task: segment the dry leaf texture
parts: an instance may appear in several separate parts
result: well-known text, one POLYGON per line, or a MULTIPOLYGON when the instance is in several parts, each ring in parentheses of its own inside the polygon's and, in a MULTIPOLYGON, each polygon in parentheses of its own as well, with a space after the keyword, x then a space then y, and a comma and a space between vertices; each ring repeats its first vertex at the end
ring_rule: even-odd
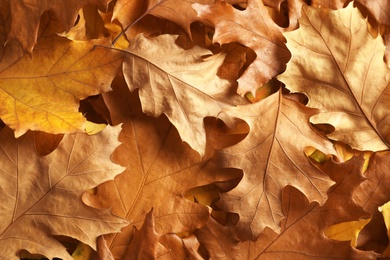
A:
POLYGON ((239 85, 238 94, 243 95, 248 92, 255 94, 255 90, 260 86, 266 83, 273 77, 282 72, 285 68, 285 63, 289 60, 290 55, 285 45, 285 39, 281 33, 282 29, 272 20, 262 2, 258 0, 248 0, 247 8, 243 11, 238 10, 224 1, 218 0, 215 4, 207 5, 193 4, 192 7, 197 11, 198 15, 205 23, 212 24, 215 28, 215 32, 213 38, 213 43, 225 44, 232 42, 237 42, 254 50, 257 56, 255 60, 238 80, 239 85))
POLYGON ((388 149, 390 133, 389 101, 390 95, 390 88, 388 88, 390 81, 389 69, 383 60, 385 48, 381 37, 373 38, 368 30, 367 23, 362 17, 359 11, 350 4, 347 8, 334 11, 304 7, 299 29, 285 34, 288 47, 293 53, 286 70, 278 79, 284 82, 289 89, 295 92, 304 92, 309 98, 309 106, 324 110, 324 112, 315 116, 310 120, 314 123, 331 123, 336 129, 329 137, 346 143, 359 150, 371 150, 375 151, 388 149))
MULTIPOLYGON (((113 181, 99 186, 96 195, 89 198, 92 204, 105 208, 111 208, 113 213, 132 222, 133 226, 140 228, 144 220, 145 214, 153 208, 156 232, 162 235, 169 233, 176 233, 190 231, 203 226, 207 223, 209 216, 209 207, 189 201, 184 197, 184 193, 192 188, 216 182, 221 182, 236 177, 218 168, 210 162, 210 153, 203 159, 194 151, 182 142, 176 131, 165 117, 154 119, 142 114, 136 92, 131 94, 125 84, 114 84, 114 91, 104 94, 104 98, 112 114, 113 123, 124 122, 120 140, 124 143, 113 153, 113 160, 128 169, 113 181)), ((132 236, 133 229, 129 226, 119 234, 114 234, 106 238, 109 247, 115 258, 121 259, 124 255, 132 236)))
POLYGON ((237 237, 234 226, 230 224, 223 226, 211 220, 206 227, 196 232, 199 242, 206 247, 210 255, 210 259, 330 259, 374 259, 378 256, 376 253, 360 251, 350 246, 350 241, 342 242, 326 238, 322 232, 329 226, 338 222, 355 220, 368 215, 352 198, 353 192, 364 179, 360 173, 364 160, 360 157, 356 157, 346 163, 340 164, 330 161, 322 169, 337 183, 328 191, 329 198, 323 206, 309 202, 301 192, 290 186, 286 187, 283 192, 283 211, 286 217, 282 222, 281 233, 277 234, 269 229, 265 230, 256 241, 241 242, 237 237))
POLYGON ((175 44, 177 36, 171 35, 162 35, 157 37, 147 38, 141 34, 134 38, 126 52, 123 71, 127 83, 131 91, 138 88, 143 110, 147 114, 158 118, 163 112, 177 129, 183 141, 187 142, 191 147, 202 155, 205 153, 206 139, 203 121, 205 117, 211 116, 216 117, 223 107, 232 106, 236 94, 232 91, 230 82, 219 78, 216 74, 224 59, 223 54, 202 58, 202 56, 208 56, 212 54, 209 50, 196 46, 188 50, 183 49, 175 44))
POLYGON ((280 231, 280 222, 285 215, 282 210, 281 196, 283 188, 287 185, 295 187, 305 194, 312 201, 316 201, 322 204, 326 201, 328 189, 333 183, 328 176, 311 164, 303 152, 306 146, 316 147, 326 153, 335 153, 330 142, 314 132, 309 123, 309 117, 318 112, 289 99, 284 98, 280 91, 260 102, 253 104, 224 110, 224 115, 235 118, 242 118, 250 126, 250 131, 247 137, 239 143, 222 151, 219 155, 218 161, 222 167, 235 167, 244 170, 244 177, 235 189, 226 194, 223 194, 221 204, 225 210, 240 213, 240 221, 237 228, 241 238, 255 240, 265 227, 269 227, 278 232, 280 231))
POLYGON ((66 259, 72 259, 62 244, 55 239, 53 235, 69 236, 85 243, 96 249, 96 238, 103 234, 120 231, 127 223, 121 219, 112 215, 108 210, 97 210, 82 204, 81 196, 85 190, 90 189, 105 181, 112 179, 123 171, 123 167, 115 164, 110 160, 111 154, 119 143, 117 139, 120 129, 119 127, 108 127, 102 132, 92 137, 85 134, 66 135, 57 149, 49 155, 41 158, 35 151, 31 132, 18 139, 13 139, 13 133, 8 127, 2 130, 0 136, 0 167, 1 171, 0 180, 0 198, 2 202, 0 206, 1 217, 0 230, 0 238, 1 242, 0 255, 7 259, 20 259, 16 256, 20 250, 24 249, 34 254, 41 254, 50 258, 59 257, 66 259))

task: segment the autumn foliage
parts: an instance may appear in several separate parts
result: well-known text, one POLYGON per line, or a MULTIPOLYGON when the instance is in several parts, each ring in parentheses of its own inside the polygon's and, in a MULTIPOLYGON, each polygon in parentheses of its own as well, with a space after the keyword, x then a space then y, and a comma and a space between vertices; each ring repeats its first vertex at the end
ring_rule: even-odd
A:
POLYGON ((90 259, 342 259, 390 257, 389 237, 390 223, 390 118, 389 21, 390 5, 386 0, 311 0, 144 0, 78 0, 56 1, 28 0, 0 0, 0 197, 0 259, 36 258, 90 259))

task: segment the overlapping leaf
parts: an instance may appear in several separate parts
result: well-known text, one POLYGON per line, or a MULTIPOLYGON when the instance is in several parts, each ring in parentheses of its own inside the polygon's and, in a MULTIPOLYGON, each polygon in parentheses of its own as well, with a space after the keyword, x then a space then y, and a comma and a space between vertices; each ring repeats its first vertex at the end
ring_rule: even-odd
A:
POLYGON ((290 90, 305 93, 309 98, 309 106, 326 110, 312 118, 313 123, 331 123, 336 129, 329 137, 346 143, 359 150, 371 150, 375 151, 388 149, 390 138, 390 108, 388 104, 390 100, 390 78, 389 69, 383 60, 385 48, 381 37, 373 38, 368 30, 366 21, 355 7, 354 9, 351 3, 347 8, 334 11, 304 7, 299 29, 285 34, 288 48, 292 51, 292 58, 288 63, 286 71, 278 77, 290 90))
POLYGON ((225 110, 221 116, 227 115, 231 117, 243 119, 250 126, 250 131, 247 137, 241 142, 231 147, 227 148, 221 153, 218 161, 224 167, 235 167, 244 170, 244 177, 237 187, 228 193, 222 196, 221 206, 228 211, 240 213, 240 220, 238 230, 240 237, 255 240, 265 227, 269 227, 278 232, 280 231, 280 222, 285 216, 282 209, 281 197, 283 188, 287 185, 295 187, 304 193, 310 201, 318 201, 321 205, 327 200, 327 191, 333 183, 328 176, 311 164, 304 153, 305 147, 311 146, 321 150, 326 153, 335 153, 333 149, 332 144, 314 132, 309 123, 309 118, 319 111, 310 109, 294 101, 284 98, 280 91, 260 102, 253 104, 225 110))
POLYGON ((16 136, 20 136, 30 129, 44 131, 50 133, 65 133, 85 131, 85 118, 78 112, 79 100, 110 90, 110 84, 119 68, 122 61, 122 56, 118 51, 102 48, 94 48, 95 44, 105 45, 109 43, 107 39, 103 39, 86 42, 72 41, 54 34, 49 33, 41 37, 35 49, 33 57, 24 56, 0 72, 0 116, 3 121, 14 130, 16 136))
POLYGON ((390 197, 390 191, 388 188, 390 181, 390 174, 389 163, 390 157, 388 152, 375 153, 371 159, 370 157, 370 164, 365 176, 367 176, 367 181, 363 182, 356 190, 353 197, 356 202, 364 208, 364 210, 372 215, 372 219, 360 233, 358 245, 367 248, 373 247, 370 243, 376 246, 374 248, 377 252, 385 248, 388 242, 386 238, 387 235, 383 217, 378 210, 378 208, 388 201, 390 197))
MULTIPOLYGON (((156 232, 161 235, 189 231, 202 227, 207 223, 209 215, 209 207, 189 201, 184 198, 184 193, 195 187, 226 180, 236 177, 231 175, 231 171, 220 170, 210 162, 210 153, 203 159, 194 151, 187 146, 183 144, 174 128, 165 117, 154 119, 146 116, 141 112, 137 98, 137 93, 131 94, 124 82, 115 86, 113 92, 104 94, 104 98, 111 113, 113 123, 124 122, 120 139, 124 143, 115 151, 113 159, 122 165, 126 166, 127 170, 113 181, 99 186, 96 195, 88 198, 93 204, 105 208, 111 208, 113 213, 131 221, 133 226, 139 229, 144 221, 145 214, 153 208, 156 232)), ((121 234, 116 234, 106 238, 109 247, 115 258, 121 259, 124 255, 132 237, 133 230, 130 226, 123 230, 121 234)))
POLYGON ((224 1, 218 1, 214 4, 208 5, 193 4, 192 6, 197 12, 199 17, 207 24, 212 24, 215 28, 215 33, 213 37, 213 43, 225 44, 232 42, 237 42, 254 50, 257 56, 255 60, 238 80, 239 86, 238 93, 242 95, 248 92, 254 93, 258 87, 266 83, 273 77, 279 74, 285 69, 285 65, 289 59, 290 55, 285 45, 285 39, 281 33, 282 29, 272 20, 263 4, 261 0, 248 0, 247 8, 243 11, 237 10, 224 1))
POLYGON ((58 0, 54 1, 48 0, 17 0, 15 1, 10 1, 10 12, 12 19, 11 28, 7 38, 9 40, 15 39, 20 43, 23 48, 23 50, 31 53, 34 47, 37 42, 39 25, 40 25, 41 16, 45 11, 49 11, 53 12, 60 22, 58 28, 56 28, 58 33, 71 30, 69 29, 74 26, 80 8, 89 5, 98 5, 106 8, 108 4, 109 0, 68 0, 64 1, 58 0))
POLYGON ((40 254, 50 258, 59 257, 66 259, 72 259, 63 246, 52 235, 67 236, 78 239, 96 249, 96 238, 100 235, 120 231, 127 223, 121 219, 112 215, 108 210, 99 210, 89 207, 82 203, 81 196, 85 191, 92 188, 105 181, 112 179, 118 174, 123 171, 123 167, 115 164, 110 160, 111 154, 119 144, 117 137, 120 130, 119 126, 114 128, 109 126, 102 132, 95 136, 87 136, 86 134, 66 135, 58 148, 53 153, 41 158, 35 151, 31 132, 18 139, 14 139, 12 130, 5 128, 0 133, 0 198, 2 202, 0 206, 0 238, 1 242, 0 251, 1 257, 8 259, 20 259, 16 256, 20 250, 24 249, 34 254, 40 254))
POLYGON ((352 200, 353 190, 364 180, 360 172, 364 160, 360 156, 340 165, 329 160, 323 169, 336 181, 336 185, 331 188, 328 194, 329 198, 323 206, 309 202, 301 192, 291 187, 286 187, 283 193, 283 210, 287 218, 282 221, 282 228, 279 235, 267 228, 255 242, 250 241, 242 242, 238 239, 233 225, 222 226, 214 221, 210 221, 206 227, 196 232, 199 241, 206 247, 211 259, 309 259, 343 258, 352 259, 358 258, 374 259, 378 256, 376 253, 360 251, 350 246, 350 241, 342 242, 326 238, 323 233, 328 226, 344 221, 356 220, 368 214, 352 200))
POLYGON ((229 81, 218 78, 216 74, 224 59, 223 53, 205 58, 201 57, 213 54, 208 50, 196 46, 188 50, 183 49, 175 44, 176 36, 172 35, 161 35, 157 37, 149 38, 139 34, 131 43, 126 52, 123 70, 126 81, 131 91, 138 88, 143 110, 146 114, 157 117, 164 113, 177 129, 183 141, 187 142, 191 147, 202 155, 205 153, 206 139, 203 121, 205 117, 211 116, 216 117, 223 107, 231 106, 237 97, 234 92, 229 81))

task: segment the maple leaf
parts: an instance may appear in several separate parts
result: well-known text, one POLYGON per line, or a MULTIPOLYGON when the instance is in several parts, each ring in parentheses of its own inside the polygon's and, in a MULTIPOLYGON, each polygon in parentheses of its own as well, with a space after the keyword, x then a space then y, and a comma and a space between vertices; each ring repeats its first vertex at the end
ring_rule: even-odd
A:
POLYGON ((266 83, 273 77, 282 72, 285 68, 286 64, 290 57, 290 55, 285 45, 285 39, 281 33, 282 29, 272 20, 262 2, 258 0, 248 0, 247 8, 243 11, 237 10, 230 5, 223 1, 218 0, 215 4, 209 5, 201 5, 196 3, 191 6, 197 11, 199 17, 207 24, 212 24, 215 28, 215 33, 213 37, 213 43, 225 44, 232 42, 237 42, 254 50, 257 56, 253 63, 248 67, 244 73, 238 80, 239 87, 237 91, 241 96, 248 92, 255 94, 256 88, 266 83))
POLYGON ((84 134, 66 135, 57 149, 52 153, 44 157, 39 157, 35 151, 31 132, 18 139, 14 139, 12 130, 5 128, 0 132, 0 167, 1 171, 0 180, 0 196, 2 203, 0 207, 1 214, 0 235, 1 244, 0 251, 1 256, 8 259, 18 259, 17 254, 20 250, 25 249, 34 254, 40 254, 50 258, 59 257, 66 259, 72 259, 63 246, 52 235, 59 235, 72 237, 96 249, 96 237, 102 234, 117 232, 128 223, 123 220, 114 216, 107 210, 98 210, 87 206, 82 203, 81 196, 85 191, 92 188, 105 181, 112 179, 124 169, 120 166, 115 164, 110 160, 111 154, 118 145, 117 137, 120 131, 119 127, 108 127, 100 133, 94 136, 88 136, 84 134))
MULTIPOLYGON (((364 208, 364 210, 372 215, 372 219, 362 230, 359 235, 358 242, 358 246, 367 246, 367 243, 372 243, 375 241, 377 247, 382 247, 379 250, 387 246, 387 244, 382 244, 387 242, 387 235, 383 217, 377 208, 389 201, 390 195, 389 187, 390 177, 389 166, 388 168, 390 157, 388 152, 382 152, 380 153, 375 153, 370 159, 369 166, 366 173, 367 180, 361 184, 355 191, 353 197, 356 202, 364 208)), ((369 244, 367 248, 370 248, 369 244)), ((378 248, 374 249, 378 251, 378 248)))
POLYGON ((122 55, 116 51, 104 48, 94 48, 94 46, 108 44, 108 39, 100 39, 86 42, 69 40, 52 33, 51 29, 52 23, 48 23, 46 30, 42 35, 35 49, 33 57, 24 56, 0 72, 0 101, 2 105, 0 109, 0 116, 4 123, 14 129, 16 137, 20 136, 30 129, 44 131, 50 133, 67 133, 85 131, 85 118, 78 112, 79 100, 107 91, 112 90, 109 85, 117 72, 122 61, 122 55))
POLYGON ((216 117, 223 107, 230 106, 238 102, 244 103, 245 101, 235 94, 229 81, 220 78, 216 76, 217 71, 224 59, 224 54, 214 55, 204 59, 201 57, 212 54, 209 50, 196 46, 186 51, 175 44, 176 35, 161 35, 157 37, 149 38, 139 35, 130 43, 123 65, 123 72, 130 91, 138 89, 144 113, 158 118, 163 112, 177 129, 183 141, 187 142, 191 147, 202 155, 205 153, 206 139, 203 120, 209 116, 216 117))
POLYGON ((308 120, 313 115, 318 112, 289 99, 284 98, 280 91, 257 103, 224 110, 220 117, 225 116, 242 119, 250 126, 250 131, 247 137, 239 143, 222 151, 217 160, 222 167, 234 167, 244 170, 244 177, 237 187, 231 191, 222 195, 222 199, 219 205, 228 211, 239 213, 240 217, 238 228, 241 238, 255 240, 265 227, 269 227, 278 232, 280 228, 279 224, 284 216, 281 203, 282 189, 288 184, 302 191, 311 201, 316 201, 323 205, 327 197, 327 191, 333 183, 328 176, 311 164, 303 152, 306 146, 311 146, 328 153, 335 153, 330 142, 326 140, 313 131, 308 120))
POLYGON ((308 106, 325 110, 311 119, 312 123, 329 123, 335 127, 335 131, 328 135, 331 139, 342 141, 359 150, 371 150, 376 151, 388 149, 390 128, 388 126, 390 121, 388 101, 389 97, 389 69, 383 60, 385 48, 381 37, 373 38, 368 30, 366 21, 361 15, 357 9, 350 4, 347 8, 334 11, 304 7, 300 21, 300 28, 296 31, 285 33, 288 48, 292 53, 292 58, 288 63, 286 71, 277 77, 292 91, 305 93, 309 98, 308 106))
POLYGON ((322 207, 314 202, 310 204, 301 192, 290 186, 286 187, 283 192, 283 211, 287 217, 282 222, 282 229, 279 235, 267 228, 256 241, 248 241, 242 242, 238 239, 235 226, 230 223, 226 226, 222 226, 211 218, 206 227, 195 232, 201 244, 207 249, 211 259, 323 259, 327 258, 346 259, 358 258, 371 259, 378 257, 377 253, 357 250, 351 246, 349 242, 334 241, 325 237, 322 232, 329 226, 344 221, 355 220, 368 214, 352 200, 353 191, 364 179, 360 172, 364 161, 361 157, 355 157, 351 160, 342 164, 335 163, 330 159, 322 169, 337 183, 328 191, 329 198, 322 207))
MULTIPOLYGON (((124 123, 120 138, 124 143, 113 153, 113 160, 128 168, 125 172, 116 177, 115 181, 108 182, 97 187, 96 195, 88 195, 88 199, 92 205, 101 208, 111 208, 113 213, 130 221, 135 228, 140 228, 144 220, 145 215, 152 207, 154 217, 156 232, 161 235, 191 231, 204 226, 208 220, 209 214, 209 207, 192 202, 184 197, 184 193, 192 188, 216 182, 221 182, 236 177, 236 171, 218 169, 215 165, 210 162, 210 155, 202 158, 187 145, 183 144, 175 129, 164 116, 156 119, 148 117, 142 113, 136 93, 130 93, 125 83, 115 81, 113 85, 113 92, 103 94, 105 102, 110 111, 113 124, 124 123)), ((119 234, 106 236, 107 244, 116 259, 122 258, 130 242, 133 231, 132 227, 127 227, 119 234)))
POLYGON ((37 41, 38 30, 40 23, 41 15, 46 11, 50 11, 57 17, 60 22, 57 27, 58 33, 66 31, 67 32, 73 27, 78 15, 78 12, 81 7, 88 5, 98 5, 106 9, 110 0, 78 0, 56 1, 44 0, 46 1, 38 0, 16 0, 14 1, 10 1, 10 11, 12 19, 11 28, 7 37, 8 40, 16 39, 21 45, 24 51, 31 53, 37 41))

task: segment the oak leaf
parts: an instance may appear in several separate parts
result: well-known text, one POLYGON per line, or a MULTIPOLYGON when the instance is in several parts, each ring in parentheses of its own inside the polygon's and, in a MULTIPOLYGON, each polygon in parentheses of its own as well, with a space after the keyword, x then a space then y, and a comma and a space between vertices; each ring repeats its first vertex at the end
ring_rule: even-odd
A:
POLYGON ((373 38, 368 30, 366 21, 355 7, 354 9, 351 3, 347 8, 334 11, 304 7, 300 21, 300 28, 296 31, 285 33, 287 40, 287 46, 292 53, 292 58, 287 65, 286 71, 277 77, 293 92, 302 92, 309 97, 308 106, 325 110, 311 119, 312 123, 329 123, 335 127, 335 131, 328 136, 332 139, 342 141, 359 150, 371 150, 375 151, 388 149, 390 134, 389 100, 390 96, 390 78, 389 69, 383 60, 385 48, 381 37, 373 38))
POLYGON ((353 259, 357 258, 374 259, 380 255, 373 252, 368 252, 357 250, 350 245, 349 241, 342 242, 329 239, 322 234, 328 226, 344 221, 356 220, 368 214, 352 200, 353 191, 364 179, 361 173, 361 168, 364 162, 363 158, 356 157, 345 163, 339 164, 329 160, 322 169, 337 183, 329 189, 328 200, 321 206, 314 202, 310 203, 301 192, 290 186, 286 187, 283 192, 283 211, 286 217, 282 222, 281 233, 277 234, 270 229, 266 228, 256 241, 247 241, 243 242, 238 239, 235 226, 230 223, 224 226, 211 219, 206 227, 195 232, 201 244, 207 249, 211 259, 325 259, 329 258, 342 259, 353 259))
POLYGON ((224 1, 219 0, 215 3, 210 5, 193 4, 192 6, 197 12, 202 22, 215 26, 215 33, 213 37, 213 43, 225 44, 232 42, 237 42, 254 50, 257 56, 253 63, 248 67, 244 73, 238 80, 238 92, 241 96, 248 92, 255 94, 256 88, 266 83, 273 77, 284 71, 286 64, 290 57, 290 54, 285 45, 285 39, 282 34, 282 29, 272 19, 269 15, 267 10, 261 0, 248 0, 247 8, 243 11, 238 10, 224 1))
POLYGON ((105 181, 112 179, 118 174, 123 171, 123 167, 115 164, 110 160, 110 156, 119 143, 117 139, 120 129, 119 127, 108 127, 102 132, 94 136, 89 136, 85 134, 65 135, 59 147, 52 153, 44 157, 40 157, 35 151, 31 131, 18 139, 13 138, 13 133, 11 129, 5 127, 0 133, 0 167, 1 171, 0 180, 0 197, 2 202, 0 206, 1 218, 0 224, 1 256, 8 259, 17 259, 18 252, 23 249, 27 250, 33 254, 40 254, 50 258, 57 257, 65 259, 72 259, 63 246, 53 236, 58 235, 72 237, 96 249, 96 238, 100 235, 108 233, 117 232, 127 224, 124 220, 114 216, 107 210, 100 210, 89 207, 82 203, 81 196, 85 191, 92 188, 105 181))
MULTIPOLYGON (((175 129, 169 122, 166 117, 151 118, 142 113, 136 92, 131 94, 125 82, 114 81, 113 92, 103 94, 105 102, 110 111, 113 124, 123 123, 123 128, 119 139, 124 143, 113 153, 113 160, 126 167, 126 171, 111 181, 97 187, 96 195, 89 195, 87 199, 94 205, 103 208, 111 208, 113 213, 130 221, 131 225, 139 229, 144 221, 145 214, 153 207, 153 212, 156 232, 161 235, 172 233, 189 232, 206 225, 210 214, 209 207, 192 202, 184 197, 185 192, 195 187, 201 186, 215 182, 221 182, 236 177, 235 171, 218 169, 210 160, 210 153, 203 159, 187 145, 182 143, 175 129)), ((107 243, 115 258, 119 260, 123 257, 133 235, 132 227, 127 227, 119 234, 106 236, 107 243)))
POLYGON ((43 0, 17 0, 13 1, 10 1, 10 12, 12 19, 11 27, 7 39, 9 41, 13 39, 17 40, 21 45, 24 51, 31 53, 37 41, 38 31, 42 14, 47 11, 51 12, 57 17, 60 23, 56 33, 68 32, 72 26, 73 27, 78 15, 79 8, 89 5, 98 5, 106 9, 110 0, 70 0, 64 1, 56 0, 58 1, 43 0))
POLYGON ((0 109, 0 116, 4 123, 15 130, 15 137, 21 136, 28 130, 38 130, 50 133, 68 133, 85 131, 85 118, 78 112, 79 100, 104 92, 111 90, 110 84, 122 63, 122 54, 116 51, 104 48, 95 48, 94 45, 104 45, 109 43, 108 39, 100 39, 86 42, 69 40, 48 32, 43 34, 35 48, 33 57, 24 56, 0 72, 0 101, 2 105, 0 109))
POLYGON ((216 76, 217 71, 223 62, 225 56, 221 54, 203 58, 212 54, 209 50, 196 46, 187 50, 181 48, 175 44, 176 35, 164 35, 148 38, 141 34, 132 40, 125 56, 123 71, 126 81, 131 91, 138 89, 143 111, 146 114, 157 117, 164 113, 177 129, 183 141, 187 142, 191 147, 202 155, 204 154, 206 145, 206 138, 203 121, 205 117, 216 117, 223 107, 231 106, 238 102, 244 102, 234 91, 231 87, 231 83, 216 76))
MULTIPOLYGON (((242 169, 244 173, 244 177, 235 189, 223 195, 219 205, 228 211, 239 213, 240 217, 238 227, 240 238, 255 240, 265 227, 269 227, 277 232, 280 232, 280 222, 284 217, 281 200, 283 188, 287 185, 295 187, 305 194, 310 201, 318 201, 321 205, 327 200, 327 192, 333 182, 329 177, 309 162, 304 153, 305 147, 312 146, 328 154, 335 154, 331 143, 316 133, 310 126, 309 118, 318 112, 289 99, 283 97, 280 91, 257 103, 224 110, 220 117, 227 117, 243 119, 250 126, 250 131, 247 137, 239 143, 222 151, 217 158, 218 163, 223 167, 232 167, 242 169)), ((233 126, 233 122, 229 122, 228 119, 224 120, 233 126)))

